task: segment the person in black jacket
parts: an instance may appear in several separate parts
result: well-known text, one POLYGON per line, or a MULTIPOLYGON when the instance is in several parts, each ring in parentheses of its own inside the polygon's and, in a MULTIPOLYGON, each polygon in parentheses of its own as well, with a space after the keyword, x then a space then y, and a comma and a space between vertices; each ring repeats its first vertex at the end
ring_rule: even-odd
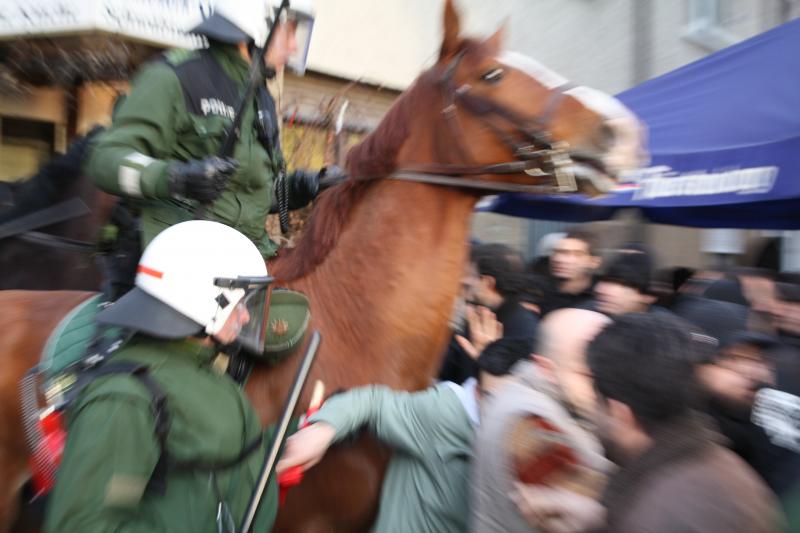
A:
POLYGON ((535 299, 533 278, 526 273, 524 262, 520 254, 507 246, 497 243, 475 244, 471 249, 470 260, 463 282, 465 297, 468 303, 467 312, 467 325, 464 331, 455 334, 449 346, 439 375, 440 379, 460 383, 478 374, 477 357, 481 356, 486 361, 497 361, 508 368, 494 368, 486 370, 502 376, 518 360, 529 356, 533 348, 539 319, 530 300, 535 299), (492 342, 493 335, 484 335, 488 325, 495 324, 495 316, 502 328, 502 337, 492 342))
POLYGON ((570 230, 554 247, 548 261, 549 269, 549 282, 548 293, 541 303, 541 317, 552 311, 564 308, 585 308, 587 303, 592 300, 595 281, 595 273, 601 268, 602 260, 597 251, 594 234, 581 227, 577 227, 570 230))
POLYGON ((606 270, 600 277, 594 288, 595 298, 593 305, 594 309, 610 316, 634 313, 648 312, 657 299, 650 291, 652 267, 652 259, 649 253, 640 247, 626 246, 617 253, 606 270))

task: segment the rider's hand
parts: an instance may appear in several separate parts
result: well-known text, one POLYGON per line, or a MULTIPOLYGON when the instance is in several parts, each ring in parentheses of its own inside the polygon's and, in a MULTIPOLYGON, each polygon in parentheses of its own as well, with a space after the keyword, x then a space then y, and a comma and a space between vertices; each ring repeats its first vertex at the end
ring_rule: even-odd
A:
POLYGON ((289 191, 290 205, 293 207, 301 207, 306 205, 315 199, 319 192, 319 183, 320 173, 301 170, 295 170, 292 174, 289 180, 289 191))
POLYGON ((320 461, 333 441, 335 434, 335 428, 323 422, 319 422, 302 429, 287 439, 285 450, 281 459, 277 464, 276 470, 278 474, 292 467, 300 465, 304 471, 309 469, 320 461))
POLYGON ((173 163, 168 169, 169 181, 169 192, 172 197, 193 199, 205 204, 212 202, 220 197, 232 175, 237 171, 239 165, 236 160, 229 158, 221 158, 214 156, 209 156, 199 160, 193 160, 173 163))
POLYGON ((495 314, 488 308, 481 306, 478 307, 470 305, 466 311, 470 335, 470 340, 458 334, 456 340, 463 350, 473 359, 477 359, 481 353, 488 345, 502 337, 503 331, 503 326, 496 318, 495 314))
MULTIPOLYGON (((289 209, 298 209, 307 205, 316 198, 321 189, 335 185, 347 177, 342 169, 336 166, 328 166, 323 168, 318 172, 313 172, 305 170, 297 170, 291 173, 288 180, 289 196, 289 209)), ((277 212, 277 209, 271 209, 271 212, 277 212)))

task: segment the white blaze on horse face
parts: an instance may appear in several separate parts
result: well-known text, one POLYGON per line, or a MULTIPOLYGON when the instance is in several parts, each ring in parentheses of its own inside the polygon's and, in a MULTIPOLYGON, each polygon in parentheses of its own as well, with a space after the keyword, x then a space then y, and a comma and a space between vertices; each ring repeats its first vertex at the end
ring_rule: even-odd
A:
POLYGON ((569 80, 535 60, 518 52, 504 51, 497 58, 498 61, 508 66, 521 71, 549 89, 553 89, 567 84, 569 80))
MULTIPOLYGON (((607 169, 614 173, 638 167, 647 162, 647 154, 644 148, 645 129, 636 116, 616 98, 600 91, 586 86, 574 86, 563 93, 573 98, 585 107, 604 117, 606 125, 614 131, 616 141, 602 157, 607 169)), ((569 80, 535 60, 519 53, 506 51, 497 56, 498 61, 510 67, 523 72, 548 89, 552 90, 568 84, 569 80)))
POLYGON ((618 99, 599 90, 584 86, 577 86, 564 93, 575 98, 586 107, 602 115, 605 119, 605 123, 614 133, 614 143, 603 157, 604 164, 608 170, 615 174, 628 170, 634 169, 646 164, 649 158, 645 146, 646 129, 633 112, 631 111, 618 99))

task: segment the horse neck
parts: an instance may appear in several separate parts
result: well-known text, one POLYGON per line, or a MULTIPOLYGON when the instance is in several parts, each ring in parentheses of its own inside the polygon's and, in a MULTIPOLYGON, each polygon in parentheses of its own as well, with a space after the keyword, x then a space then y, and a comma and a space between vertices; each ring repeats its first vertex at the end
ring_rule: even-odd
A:
MULTIPOLYGON (((383 383, 393 388, 410 390, 423 388, 430 383, 440 363, 440 357, 449 336, 447 325, 459 287, 468 241, 469 221, 475 198, 453 189, 407 182, 382 181, 373 184, 352 212, 350 221, 326 260, 305 277, 289 283, 290 287, 306 294, 310 302, 313 328, 322 334, 323 342, 309 381, 321 379, 329 392, 372 383, 383 383)), ((255 368, 248 385, 248 392, 263 422, 275 421, 280 404, 274 400, 285 396, 297 364, 295 357, 283 364, 270 368, 255 368)), ((308 386, 301 405, 307 405, 309 390, 308 386)))
MULTIPOLYGON (((321 348, 310 379, 323 379, 328 391, 373 383, 382 383, 398 389, 418 389, 428 385, 440 363, 440 357, 449 335, 447 325, 459 287, 468 243, 469 221, 476 197, 460 190, 424 184, 381 179, 367 185, 353 206, 335 245, 321 263, 303 277, 290 282, 289 286, 306 294, 309 298, 314 328, 324 336, 321 348)), ((407 138, 392 156, 398 169, 408 164, 450 160, 447 154, 437 154, 442 144, 436 137, 442 123, 432 126, 431 117, 439 116, 440 102, 435 98, 417 98, 407 138)), ((296 365, 290 362, 271 369, 255 369, 247 389, 263 421, 268 422, 277 416, 275 398, 284 397, 296 365)))
MULTIPOLYGON (((336 355, 352 361, 341 361, 343 368, 353 367, 348 380, 366 383, 379 382, 402 388, 425 387, 439 364, 439 356, 448 337, 447 325, 460 284, 467 247, 470 218, 476 197, 461 190, 446 187, 384 179, 371 184, 354 209, 338 243, 324 263, 299 284, 310 296, 317 326, 335 348, 336 355), (371 364, 357 364, 367 357, 371 364)), ((441 141, 449 130, 441 117, 442 105, 439 90, 431 85, 431 72, 423 75, 406 96, 405 118, 408 136, 397 148, 393 158, 398 169, 417 164, 452 161, 452 148, 441 141)))
POLYGON ((334 364, 347 372, 340 376, 346 381, 336 386, 351 386, 358 383, 380 382, 403 388, 414 388, 426 385, 438 365, 438 356, 447 338, 447 324, 459 286, 469 230, 468 221, 475 199, 457 191, 428 185, 385 181, 374 184, 354 212, 351 220, 329 258, 315 271, 296 285, 310 297, 316 327, 324 334, 328 359, 342 358, 334 364))

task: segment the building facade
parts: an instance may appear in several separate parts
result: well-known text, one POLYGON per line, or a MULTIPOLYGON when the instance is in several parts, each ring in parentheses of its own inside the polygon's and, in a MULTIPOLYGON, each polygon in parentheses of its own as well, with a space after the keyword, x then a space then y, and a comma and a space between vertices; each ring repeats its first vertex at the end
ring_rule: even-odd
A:
MULTIPOLYGON (((127 78, 141 63, 167 47, 199 44, 184 32, 212 9, 215 0, 4 0, 0 5, 0 179, 9 180, 29 175, 42 161, 66 147, 70 138, 98 123, 108 124, 113 100, 127 89, 127 78)), ((465 33, 486 37, 503 25, 508 48, 535 58, 574 81, 614 94, 800 15, 800 0, 491 0, 457 0, 465 33)), ((284 146, 292 165, 309 166, 342 161, 348 147, 373 128, 401 91, 436 58, 441 37, 442 0, 317 0, 317 16, 306 76, 285 75, 276 91, 286 122, 284 146)), ((609 248, 630 237, 658 244, 661 263, 703 266, 743 249, 758 232, 714 232, 646 224, 626 215, 621 221, 595 223, 604 235, 618 235, 603 244, 609 248)), ((567 225, 480 213, 473 220, 473 233, 480 239, 505 242, 532 255, 540 237, 567 225)), ((800 249, 800 241, 785 248, 800 249)))
MULTIPOLYGON (((166 48, 200 46, 203 42, 185 32, 211 12, 215 0, 84 0, 77 2, 66 0, 4 0, 0 5, 0 180, 21 179, 33 173, 42 162, 64 149, 73 137, 86 131, 96 124, 108 124, 116 96, 129 90, 128 80, 137 68, 166 48)), ((273 87, 287 122, 286 143, 289 147, 310 149, 311 153, 289 153, 290 163, 319 164, 343 158, 346 147, 375 126, 409 79, 410 73, 394 69, 385 74, 380 65, 358 71, 343 69, 337 58, 347 57, 347 49, 325 47, 324 38, 354 34, 347 26, 337 28, 335 2, 319 2, 316 30, 309 59, 310 70, 302 78, 288 73, 273 87), (329 149, 332 129, 336 135, 334 150, 329 149)))

